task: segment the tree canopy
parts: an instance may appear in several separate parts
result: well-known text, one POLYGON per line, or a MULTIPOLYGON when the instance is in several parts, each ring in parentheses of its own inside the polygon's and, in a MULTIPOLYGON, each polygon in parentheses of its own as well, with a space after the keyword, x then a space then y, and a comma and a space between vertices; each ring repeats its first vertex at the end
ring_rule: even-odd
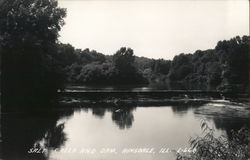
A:
MULTIPOLYGON (((64 64, 67 64, 65 68, 68 75, 68 83, 107 85, 132 84, 153 84, 152 86, 158 85, 167 89, 190 89, 213 90, 224 90, 247 91, 249 87, 248 81, 249 77, 249 61, 248 57, 249 47, 249 36, 238 37, 238 36, 228 40, 219 41, 215 48, 216 49, 203 50, 205 51, 198 50, 192 54, 185 54, 183 53, 175 56, 173 60, 155 59, 151 59, 143 57, 138 57, 134 55, 134 51, 130 48, 122 47, 117 52, 112 55, 107 56, 92 50, 87 49, 83 50, 75 49, 71 46, 69 51, 63 50, 59 56, 65 60, 64 64)), ((67 48, 68 44, 60 44, 62 48, 67 48)))
POLYGON ((58 33, 61 29, 64 23, 63 19, 66 15, 66 10, 58 7, 57 1, 53 0, 2 0, 0 7, 0 44, 2 60, 2 73, 1 77, 3 102, 24 101, 39 101, 39 99, 45 99, 55 95, 57 89, 62 88, 63 75, 58 65, 58 60, 54 56, 57 51, 56 43, 57 44, 58 33))

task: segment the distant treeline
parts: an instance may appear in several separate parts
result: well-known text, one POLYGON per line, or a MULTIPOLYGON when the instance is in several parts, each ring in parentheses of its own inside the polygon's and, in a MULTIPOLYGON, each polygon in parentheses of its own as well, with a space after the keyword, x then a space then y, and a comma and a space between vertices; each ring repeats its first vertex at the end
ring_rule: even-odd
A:
POLYGON ((84 49, 86 50, 76 49, 71 44, 58 44, 57 55, 56 59, 58 60, 66 75, 67 83, 71 84, 100 85, 141 84, 148 84, 154 87, 163 87, 167 89, 200 89, 209 90, 213 89, 222 90, 230 90, 247 91, 249 87, 249 57, 250 37, 246 36, 240 37, 238 36, 228 40, 219 41, 214 49, 204 50, 205 51, 198 50, 192 54, 184 54, 182 53, 174 57, 173 60, 155 59, 151 59, 143 57, 139 57, 135 56, 133 50, 130 48, 121 47, 117 52, 112 55, 105 55, 94 50, 84 49))

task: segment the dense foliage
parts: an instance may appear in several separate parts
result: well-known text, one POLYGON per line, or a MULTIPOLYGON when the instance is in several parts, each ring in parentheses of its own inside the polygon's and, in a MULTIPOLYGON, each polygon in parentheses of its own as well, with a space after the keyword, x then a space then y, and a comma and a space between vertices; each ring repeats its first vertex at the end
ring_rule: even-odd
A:
POLYGON ((108 85, 131 84, 144 84, 148 82, 143 76, 136 66, 135 57, 132 49, 123 47, 115 53, 112 57, 106 56, 93 50, 91 51, 88 49, 83 50, 76 49, 72 46, 68 44, 60 44, 58 48, 59 48, 59 53, 58 57, 60 57, 63 66, 68 76, 68 83, 79 84, 104 85, 108 85))
POLYGON ((249 87, 248 79, 249 81, 249 60, 248 56, 250 44, 249 40, 249 36, 238 37, 238 36, 229 40, 219 41, 215 49, 211 49, 203 51, 199 50, 192 54, 180 54, 174 57, 173 61, 161 59, 151 59, 143 57, 135 57, 132 49, 123 47, 118 50, 113 56, 106 56, 93 50, 91 51, 88 49, 83 50, 76 49, 68 44, 59 44, 59 56, 68 76, 68 83, 104 85, 131 84, 144 84, 148 83, 152 86, 157 87, 164 87, 168 89, 193 89, 239 91, 248 91, 249 87))
POLYGON ((210 159, 217 160, 246 160, 250 158, 249 148, 250 142, 250 130, 246 128, 242 128, 236 132, 232 131, 232 135, 230 139, 222 135, 218 137, 215 134, 213 129, 211 129, 205 121, 203 121, 201 126, 203 130, 204 136, 193 138, 190 139, 190 144, 192 148, 193 148, 195 152, 178 153, 177 156, 177 160, 212 160, 210 159))
POLYGON ((56 0, 2 0, 0 6, 0 46, 2 62, 1 71, 1 77, 2 97, 3 103, 9 103, 13 102, 18 103, 25 100, 37 103, 41 102, 46 99, 49 99, 54 96, 57 90, 63 86, 63 75, 62 68, 59 68, 58 61, 54 56, 57 51, 56 45, 59 32, 64 23, 63 19, 66 15, 65 9, 59 8, 56 0))

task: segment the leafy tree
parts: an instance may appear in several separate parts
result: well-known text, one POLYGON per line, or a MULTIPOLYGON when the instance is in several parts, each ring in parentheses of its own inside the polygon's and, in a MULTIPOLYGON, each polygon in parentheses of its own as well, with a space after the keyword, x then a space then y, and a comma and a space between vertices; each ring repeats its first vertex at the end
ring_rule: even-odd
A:
POLYGON ((154 64, 155 59, 154 61, 154 59, 150 59, 145 57, 139 57, 135 56, 135 67, 141 71, 145 72, 143 71, 147 69, 152 69, 154 64))
POLYGON ((57 1, 53 0, 2 0, 0 7, 0 44, 2 60, 2 94, 3 102, 32 101, 36 101, 40 99, 51 98, 62 85, 62 81, 63 76, 60 68, 58 67, 57 62, 54 58, 55 53, 57 52, 56 45, 59 32, 64 23, 63 19, 66 15, 65 9, 59 8, 57 1))
POLYGON ((132 49, 131 48, 121 47, 113 56, 113 62, 114 66, 117 71, 117 74, 115 78, 115 82, 118 84, 143 84, 147 83, 147 80, 146 80, 135 66, 135 57, 132 49))
POLYGON ((191 61, 192 55, 190 54, 184 55, 186 54, 181 54, 179 55, 174 57, 174 58, 171 64, 171 70, 169 72, 168 76, 170 80, 174 81, 178 81, 182 80, 191 73, 192 73, 193 69, 193 67, 191 61))
POLYGON ((118 71, 119 72, 126 75, 131 73, 134 72, 135 72, 135 65, 134 67, 135 58, 133 51, 131 48, 127 48, 123 47, 121 49, 120 47, 120 51, 119 49, 113 56, 113 59, 114 65, 118 71))
POLYGON ((171 61, 162 59, 157 59, 159 60, 154 61, 153 70, 155 73, 163 74, 167 75, 169 72, 171 65, 171 61))
POLYGON ((224 84, 229 85, 235 85, 233 86, 241 85, 241 90, 248 90, 249 88, 249 52, 250 40, 249 36, 245 36, 241 37, 237 36, 237 37, 233 38, 228 41, 219 41, 216 47, 216 51, 220 53, 220 60, 222 64, 223 68, 223 73, 222 75, 224 84))
POLYGON ((81 73, 82 65, 81 65, 77 63, 73 63, 72 65, 66 67, 65 70, 67 74, 67 82, 70 83, 77 83, 77 76, 81 73))
POLYGON ((100 64, 96 62, 94 62, 89 64, 88 64, 82 67, 79 75, 77 76, 76 81, 77 83, 84 84, 111 84, 111 83, 114 79, 116 73, 113 67, 110 63, 104 63, 100 64))
POLYGON ((60 64, 63 68, 69 65, 71 65, 75 62, 76 62, 78 58, 75 52, 75 48, 72 45, 68 44, 63 44, 61 43, 57 45, 57 51, 55 57, 55 58, 60 64))
POLYGON ((221 76, 222 70, 221 65, 217 62, 209 62, 211 63, 207 63, 207 66, 208 70, 207 70, 209 75, 208 76, 208 83, 213 86, 217 86, 221 84, 222 78, 222 74, 221 76))

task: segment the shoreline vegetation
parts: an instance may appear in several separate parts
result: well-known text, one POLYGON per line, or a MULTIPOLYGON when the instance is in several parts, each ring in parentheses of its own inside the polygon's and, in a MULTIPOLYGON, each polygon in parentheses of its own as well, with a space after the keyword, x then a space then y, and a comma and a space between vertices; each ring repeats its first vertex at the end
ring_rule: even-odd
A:
POLYGON ((246 160, 250 158, 249 150, 250 140, 250 132, 249 128, 243 127, 237 131, 231 131, 231 135, 229 138, 224 135, 216 136, 215 134, 215 130, 209 126, 207 122, 203 119, 201 122, 201 128, 203 132, 202 136, 192 137, 190 138, 189 143, 191 147, 191 148, 196 150, 195 152, 185 153, 178 153, 176 154, 177 156, 176 160, 206 160, 210 159, 217 160, 246 160))
POLYGON ((139 57, 135 56, 133 50, 130 48, 123 47, 113 55, 105 55, 94 50, 85 49, 85 50, 76 49, 69 44, 59 44, 59 51, 61 54, 61 59, 64 59, 63 67, 66 74, 66 83, 76 85, 105 86, 134 85, 146 85, 152 88, 174 90, 213 90, 229 92, 249 92, 249 60, 248 56, 249 48, 249 36, 245 36, 241 37, 237 36, 229 40, 219 41, 214 49, 204 50, 205 51, 198 50, 192 54, 180 54, 175 56, 173 60, 155 59, 151 59, 144 57, 139 57), (68 62, 70 58, 72 62, 68 62))

